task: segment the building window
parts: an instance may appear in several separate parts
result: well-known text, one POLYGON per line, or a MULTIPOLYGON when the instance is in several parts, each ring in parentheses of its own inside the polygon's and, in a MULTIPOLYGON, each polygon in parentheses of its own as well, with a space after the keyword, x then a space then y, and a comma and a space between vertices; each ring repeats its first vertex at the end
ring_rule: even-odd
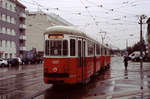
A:
POLYGON ((4 27, 2 27, 2 33, 5 33, 6 32, 6 28, 4 27))
POLYGON ((12 11, 12 5, 10 3, 10 11, 12 11))
POLYGON ((2 1, 2 7, 5 8, 5 3, 6 2, 2 1))
POLYGON ((5 21, 6 19, 5 20, 6 16, 4 13, 2 16, 2 20, 5 21))
POLYGON ((4 57, 3 56, 3 53, 0 52, 0 58, 4 57))
POLYGON ((0 12, 0 20, 2 20, 2 16, 0 12))
POLYGON ((13 24, 16 24, 16 20, 17 19, 13 18, 13 24))
POLYGON ((12 58, 12 53, 10 53, 10 58, 12 58))
POLYGON ((7 22, 10 23, 10 16, 7 16, 7 22))
POLYGON ((2 40, 0 40, 0 47, 2 47, 2 40))
POLYGON ((5 47, 7 47, 7 39, 5 42, 5 47))
POLYGON ((0 33, 2 33, 2 27, 0 27, 0 33))
POLYGON ((12 35, 15 35, 15 31, 16 30, 12 29, 12 35))
POLYGON ((5 3, 5 7, 7 10, 8 5, 9 4, 5 3))
POLYGON ((2 7, 2 0, 0 0, 0 7, 2 7))
POLYGON ((7 41, 7 47, 10 47, 10 41, 7 41))
POLYGON ((10 41, 10 48, 12 48, 12 41, 10 41))
POLYGON ((5 59, 9 58, 8 57, 8 53, 5 53, 5 59))
POLYGON ((5 27, 5 34, 7 34, 7 27, 5 27))
POLYGON ((7 29, 7 33, 9 36, 10 32, 10 29, 8 27, 7 29))
POLYGON ((15 24, 15 20, 12 16, 10 21, 12 21, 9 23, 15 24))
POLYGON ((10 35, 12 35, 12 29, 10 29, 10 35))
POLYGON ((12 23, 12 17, 10 15, 10 23, 12 23))
POLYGON ((7 15, 5 15, 5 21, 7 21, 7 15))
POLYGON ((12 11, 15 12, 15 5, 12 6, 12 11))

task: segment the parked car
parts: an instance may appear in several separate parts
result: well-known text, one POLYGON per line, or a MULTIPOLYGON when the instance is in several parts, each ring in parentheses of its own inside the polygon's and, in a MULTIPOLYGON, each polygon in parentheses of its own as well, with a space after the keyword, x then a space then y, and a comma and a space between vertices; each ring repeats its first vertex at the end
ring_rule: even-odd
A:
POLYGON ((17 59, 19 58, 10 58, 8 59, 7 60, 8 64, 12 66, 16 66, 20 64, 19 60, 17 59))
POLYGON ((8 65, 8 64, 7 60, 5 60, 1 58, 0 61, 0 66, 3 66, 1 67, 6 66, 8 65))
POLYGON ((145 55, 143 51, 143 57, 141 57, 140 51, 135 51, 129 55, 130 60, 135 61, 141 61, 139 60, 144 59, 145 55))

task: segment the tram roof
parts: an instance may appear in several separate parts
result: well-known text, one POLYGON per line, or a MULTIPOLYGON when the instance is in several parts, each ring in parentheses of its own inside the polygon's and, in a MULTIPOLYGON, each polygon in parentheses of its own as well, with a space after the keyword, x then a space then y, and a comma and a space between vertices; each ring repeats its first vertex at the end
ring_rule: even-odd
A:
POLYGON ((45 33, 43 34, 56 34, 54 33, 58 34, 57 33, 63 34, 67 34, 76 35, 83 36, 87 37, 86 34, 79 30, 74 27, 70 26, 55 26, 47 28, 45 33))
MULTIPOLYGON (((48 27, 45 32, 44 35, 47 34, 59 34, 57 33, 64 34, 68 34, 82 36, 90 39, 98 43, 99 43, 99 42, 88 36, 83 32, 79 30, 74 27, 70 26, 51 26, 53 27, 48 27)), ((106 48, 106 47, 109 48, 107 46, 100 44, 102 46, 106 48)))

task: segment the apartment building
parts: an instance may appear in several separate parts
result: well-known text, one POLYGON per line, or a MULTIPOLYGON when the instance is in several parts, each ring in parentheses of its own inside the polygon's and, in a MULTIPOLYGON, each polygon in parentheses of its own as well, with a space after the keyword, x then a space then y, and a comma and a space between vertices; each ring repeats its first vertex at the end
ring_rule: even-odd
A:
POLYGON ((21 56, 26 49, 25 48, 25 40, 26 42, 25 29, 26 29, 25 22, 26 17, 25 12, 25 6, 21 4, 21 3, 16 0, 0 0, 0 58, 5 58, 5 59, 9 58, 13 58, 16 57, 21 56))
POLYGON ((44 39, 43 34, 46 29, 47 28, 51 26, 59 25, 68 26, 72 26, 72 24, 68 22, 59 16, 53 13, 51 14, 47 14, 41 11, 37 11, 39 12, 28 12, 26 19, 26 26, 27 24, 26 33, 27 38, 26 43, 26 47, 28 51, 33 49, 34 47, 36 50, 37 51, 43 52, 44 44, 43 46, 44 42, 44 39))

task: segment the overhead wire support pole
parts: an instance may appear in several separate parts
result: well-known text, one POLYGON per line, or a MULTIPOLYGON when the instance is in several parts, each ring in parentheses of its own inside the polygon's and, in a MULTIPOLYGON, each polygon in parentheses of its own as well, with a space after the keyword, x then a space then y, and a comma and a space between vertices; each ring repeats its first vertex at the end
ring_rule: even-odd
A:
POLYGON ((145 15, 141 15, 139 20, 140 28, 140 38, 141 48, 140 52, 141 56, 140 66, 141 74, 141 85, 140 89, 143 90, 143 46, 142 48, 143 42, 143 38, 142 29, 143 19, 147 18, 146 17, 145 15))
POLYGON ((128 39, 126 39, 126 51, 128 48, 128 39))
MULTIPOLYGON (((140 18, 139 22, 140 26, 140 41, 141 45, 143 45, 143 38, 142 27, 143 21, 141 20, 145 19, 146 16, 145 15, 141 15, 140 18)), ((141 56, 141 66, 142 68, 143 58, 143 48, 142 46, 140 52, 141 56)))

